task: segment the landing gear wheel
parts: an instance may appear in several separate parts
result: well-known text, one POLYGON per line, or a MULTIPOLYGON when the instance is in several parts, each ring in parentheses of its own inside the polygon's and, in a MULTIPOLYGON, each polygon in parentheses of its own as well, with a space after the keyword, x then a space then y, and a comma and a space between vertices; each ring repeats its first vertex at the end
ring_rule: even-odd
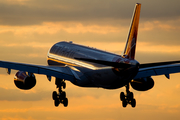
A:
POLYGON ((52 96, 53 100, 56 100, 57 98, 57 92, 55 91, 54 90, 52 96))
POLYGON ((68 105, 68 99, 66 97, 63 101, 64 108, 65 107, 69 106, 68 105))
POLYGON ((66 88, 66 85, 65 80, 58 78, 56 78, 55 83, 55 84, 58 89, 58 94, 55 90, 52 94, 52 97, 54 101, 54 104, 57 108, 61 102, 64 106, 65 107, 69 106, 68 105, 68 99, 66 97, 66 92, 61 90, 66 88))
POLYGON ((66 87, 66 83, 64 81, 62 85, 63 87, 64 90, 66 87))
POLYGON ((125 107, 127 106, 127 101, 125 100, 122 101, 122 106, 125 107))
POLYGON ((123 101, 125 100, 125 96, 124 92, 121 92, 120 95, 120 100, 123 101))
POLYGON ((131 106, 134 108, 136 105, 136 101, 137 100, 133 99, 131 101, 131 106))
POLYGON ((60 99, 56 99, 54 100, 54 104, 57 108, 58 107, 60 103, 59 100, 60 99))
POLYGON ((136 105, 136 99, 135 101, 133 92, 130 92, 129 89, 129 82, 126 86, 125 84, 126 90, 126 94, 123 93, 125 92, 121 92, 120 95, 120 99, 122 102, 122 106, 124 107, 128 106, 126 105, 129 104, 133 107, 137 106, 136 105))

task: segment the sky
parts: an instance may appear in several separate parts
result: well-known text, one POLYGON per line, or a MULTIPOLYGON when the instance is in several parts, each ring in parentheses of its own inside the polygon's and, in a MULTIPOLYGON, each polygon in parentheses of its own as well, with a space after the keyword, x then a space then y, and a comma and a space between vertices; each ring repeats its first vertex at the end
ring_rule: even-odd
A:
MULTIPOLYGON (((141 0, 137 1, 133 0, 128 0, 124 1, 120 0, 75 0, 26 0, 0 0, 0 60, 28 63, 35 64, 47 65, 47 53, 52 45, 60 41, 72 41, 75 43, 93 47, 118 54, 121 54, 124 49, 135 4, 137 2, 142 4, 136 53, 136 60, 142 63, 160 62, 163 61, 180 60, 180 42, 179 38, 180 32, 180 0, 141 0)), ((13 80, 14 74, 18 71, 12 71, 11 75, 6 75, 6 70, 1 68, 0 71, 0 120, 7 120, 68 120, 130 120, 134 119, 145 120, 158 120, 160 119, 167 120, 171 119, 176 120, 180 120, 180 74, 172 74, 169 81, 165 76, 160 76, 152 77, 155 82, 155 87, 148 91, 141 92, 130 89, 134 94, 137 104, 136 108, 132 108, 130 105, 123 109, 119 96, 120 92, 125 91, 125 88, 113 90, 109 90, 98 88, 83 88, 75 86, 67 81, 66 93, 70 103, 66 109, 61 105, 55 108, 52 98, 52 92, 56 90, 54 77, 50 83, 44 75, 36 75, 37 83, 33 89, 26 91, 18 89, 14 84, 13 80)))

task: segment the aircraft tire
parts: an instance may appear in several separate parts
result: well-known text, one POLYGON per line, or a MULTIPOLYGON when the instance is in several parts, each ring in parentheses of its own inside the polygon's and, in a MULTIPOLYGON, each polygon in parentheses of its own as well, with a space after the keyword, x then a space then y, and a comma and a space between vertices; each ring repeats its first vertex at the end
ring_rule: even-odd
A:
POLYGON ((127 105, 127 101, 125 100, 122 101, 122 106, 125 108, 127 105))
POLYGON ((68 105, 68 99, 66 97, 63 101, 64 108, 65 107, 69 106, 68 105))
POLYGON ((62 90, 61 97, 63 99, 67 98, 66 97, 66 93, 63 91, 62 90))
POLYGON ((60 103, 59 100, 60 99, 56 99, 54 100, 54 104, 57 108, 58 107, 60 103))
POLYGON ((136 105, 136 101, 137 100, 133 99, 131 101, 131 106, 134 108, 136 105))
POLYGON ((56 100, 57 98, 57 92, 55 91, 54 90, 52 96, 53 100, 56 100))
POLYGON ((66 87, 66 83, 64 81, 62 87, 63 85, 63 89, 67 88, 66 87))
POLYGON ((125 96, 124 92, 121 92, 120 95, 120 100, 123 101, 125 100, 125 96))

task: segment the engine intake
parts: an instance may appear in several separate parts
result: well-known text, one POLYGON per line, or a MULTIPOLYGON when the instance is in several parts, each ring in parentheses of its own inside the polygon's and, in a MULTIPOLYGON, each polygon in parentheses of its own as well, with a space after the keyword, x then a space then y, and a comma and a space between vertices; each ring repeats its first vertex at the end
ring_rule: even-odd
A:
POLYGON ((133 89, 137 90, 138 91, 146 91, 152 88, 153 88, 154 84, 154 80, 150 77, 148 77, 146 78, 135 79, 130 82, 130 83, 133 89))
POLYGON ((36 79, 33 73, 32 72, 29 76, 25 71, 19 71, 15 74, 14 78, 14 82, 16 86, 16 87, 20 88, 18 89, 28 90, 32 88, 36 85, 36 79))

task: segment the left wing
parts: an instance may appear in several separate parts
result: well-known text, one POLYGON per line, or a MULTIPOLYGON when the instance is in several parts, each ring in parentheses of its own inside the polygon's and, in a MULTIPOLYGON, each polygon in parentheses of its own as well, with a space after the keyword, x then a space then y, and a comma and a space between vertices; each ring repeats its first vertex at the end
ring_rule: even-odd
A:
POLYGON ((136 79, 140 78, 153 76, 160 75, 165 75, 169 80, 169 74, 173 73, 177 73, 180 72, 180 64, 173 64, 175 63, 179 63, 180 61, 174 61, 170 62, 164 62, 164 65, 163 62, 159 64, 159 63, 144 64, 140 65, 140 68, 138 73, 134 79, 136 79))
POLYGON ((4 61, 0 61, 0 67, 5 68, 7 68, 9 75, 11 70, 12 69, 16 70, 25 71, 31 73, 42 74, 46 75, 48 78, 50 82, 51 80, 51 76, 57 77, 58 78, 67 80, 72 81, 76 80, 75 79, 74 74, 73 74, 71 69, 70 68, 66 66, 67 67, 51 66, 35 65, 22 63, 10 62, 4 61))

